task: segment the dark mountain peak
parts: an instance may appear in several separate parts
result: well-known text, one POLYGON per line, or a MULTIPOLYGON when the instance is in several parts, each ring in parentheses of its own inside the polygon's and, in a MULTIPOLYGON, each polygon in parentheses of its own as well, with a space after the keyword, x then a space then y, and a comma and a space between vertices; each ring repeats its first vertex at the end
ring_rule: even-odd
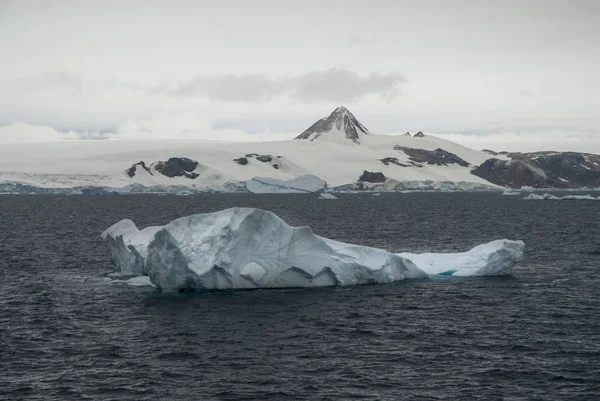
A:
POLYGON ((340 106, 333 111, 328 117, 319 120, 297 137, 294 139, 308 139, 313 141, 322 136, 325 137, 339 136, 352 141, 357 144, 360 144, 360 137, 363 135, 369 135, 367 128, 362 125, 346 107, 340 106))

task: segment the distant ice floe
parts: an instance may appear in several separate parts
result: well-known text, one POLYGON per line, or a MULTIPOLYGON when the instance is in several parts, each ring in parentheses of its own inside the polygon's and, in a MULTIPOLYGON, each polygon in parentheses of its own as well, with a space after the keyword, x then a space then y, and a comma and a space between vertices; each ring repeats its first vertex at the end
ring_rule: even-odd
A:
POLYGON ((567 195, 562 197, 558 197, 547 193, 540 195, 532 193, 522 199, 527 200, 600 200, 600 197, 597 198, 593 196, 589 195, 567 195))
POLYGON ((254 208, 233 208, 211 213, 194 215, 178 219, 162 227, 149 227, 139 231, 131 220, 123 220, 108 228, 102 235, 109 250, 112 263, 122 272, 149 277, 138 281, 127 280, 128 284, 152 282, 162 292, 181 292, 198 290, 342 286, 393 282, 405 279, 425 278, 438 274, 462 276, 511 274, 512 269, 523 257, 523 241, 501 240, 479 246, 462 254, 394 254, 380 249, 344 243, 317 236, 309 227, 291 227, 273 213, 254 208))
POLYGON ((333 200, 338 199, 335 195, 328 193, 321 193, 318 198, 318 199, 333 200))
POLYGON ((521 192, 512 190, 504 190, 501 195, 506 196, 517 196, 521 195, 521 192))

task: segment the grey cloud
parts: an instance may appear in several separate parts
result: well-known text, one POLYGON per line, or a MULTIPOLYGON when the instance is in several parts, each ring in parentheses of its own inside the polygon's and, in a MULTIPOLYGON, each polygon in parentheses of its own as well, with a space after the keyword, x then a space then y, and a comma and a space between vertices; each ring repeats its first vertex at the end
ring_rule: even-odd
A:
POLYGON ((199 76, 191 80, 184 82, 173 88, 163 85, 151 88, 147 93, 154 95, 160 94, 184 97, 201 96, 220 101, 261 102, 283 96, 288 96, 293 100, 305 103, 324 101, 341 102, 352 102, 360 99, 368 95, 376 95, 387 101, 391 101, 400 94, 400 85, 407 82, 406 78, 398 72, 385 73, 372 73, 366 76, 361 76, 354 71, 343 68, 332 68, 324 71, 312 72, 300 75, 275 79, 256 74, 232 75, 199 76))

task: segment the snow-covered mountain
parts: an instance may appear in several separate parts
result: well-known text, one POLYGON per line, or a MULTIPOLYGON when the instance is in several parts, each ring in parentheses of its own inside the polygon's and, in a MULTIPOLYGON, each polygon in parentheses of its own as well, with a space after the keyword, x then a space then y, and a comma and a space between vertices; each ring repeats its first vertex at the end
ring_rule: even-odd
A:
MULTIPOLYGON (((5 144, 0 147, 0 192, 40 192, 42 188, 80 188, 84 187, 133 188, 137 190, 148 187, 181 191, 258 191, 287 191, 304 192, 323 187, 324 180, 329 188, 341 190, 461 190, 486 189, 502 186, 514 186, 522 181, 506 180, 503 169, 515 163, 515 154, 495 154, 476 150, 427 134, 377 135, 370 133, 345 107, 339 107, 329 117, 319 120, 295 139, 275 142, 229 143, 187 140, 136 140, 70 141, 49 143, 5 144)), ((546 174, 544 168, 559 169, 562 163, 538 163, 534 166, 539 174, 546 174)), ((580 169, 595 171, 597 159, 586 156, 580 169)), ((594 176, 584 181, 588 186, 600 186, 600 178, 596 182, 594 176)), ((544 184, 562 182, 560 174, 553 173, 557 178, 544 184)))
POLYGON ((329 116, 319 120, 294 139, 301 140, 309 140, 313 141, 319 138, 329 140, 338 140, 342 138, 353 142, 359 144, 363 137, 369 134, 368 130, 359 122, 349 110, 342 106, 340 106, 333 111, 329 116))

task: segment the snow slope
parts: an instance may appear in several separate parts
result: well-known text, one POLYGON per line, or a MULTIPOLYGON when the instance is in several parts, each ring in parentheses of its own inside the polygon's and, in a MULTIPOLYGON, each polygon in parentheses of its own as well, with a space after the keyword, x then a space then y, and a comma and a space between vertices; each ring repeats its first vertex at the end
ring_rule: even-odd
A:
POLYGON ((381 172, 388 178, 402 182, 419 182, 429 180, 435 182, 464 182, 478 184, 490 184, 483 179, 471 174, 471 169, 491 156, 487 153, 474 150, 434 136, 412 137, 408 135, 374 135, 369 133, 346 108, 338 108, 330 117, 320 120, 324 124, 314 124, 305 141, 301 139, 271 142, 233 143, 186 140, 136 140, 64 141, 41 143, 3 144, 0 148, 0 182, 18 182, 45 187, 101 186, 120 187, 135 183, 146 185, 172 185, 202 188, 219 188, 231 182, 245 182, 255 177, 265 177, 285 181, 308 174, 322 178, 331 187, 355 183, 364 171, 381 172), (140 174, 130 177, 123 172, 142 160, 149 166, 158 161, 164 161, 173 157, 185 157, 198 162, 197 178, 176 177, 171 178, 158 174, 140 174), (399 148, 412 148, 432 151, 439 148, 454 154, 470 164, 466 167, 457 164, 437 165, 425 163, 411 164, 411 158, 399 148), (258 158, 247 155, 267 155, 276 159, 279 164, 261 162, 258 158), (399 163, 383 164, 385 158, 394 158, 399 163), (245 165, 233 160, 246 159, 245 165))
POLYGON ((395 254, 379 249, 339 242, 315 235, 309 227, 291 227, 273 213, 253 208, 233 208, 211 213, 194 215, 177 219, 163 227, 149 227, 139 232, 131 220, 123 220, 110 227, 102 234, 110 253, 112 262, 121 272, 148 275, 152 283, 162 291, 169 292, 203 289, 235 289, 339 286, 377 283, 386 283, 411 278, 427 278, 428 274, 479 275, 509 274, 513 266, 522 259, 523 242, 502 240, 479 246, 464 254, 395 254))
POLYGON ((121 140, 81 141, 23 144, 6 144, 0 147, 0 182, 14 181, 47 187, 71 187, 79 185, 92 185, 118 187, 137 182, 147 185, 215 186, 234 181, 246 181, 258 176, 287 180, 306 174, 312 174, 326 181, 330 187, 356 182, 364 170, 382 172, 388 177, 400 181, 462 181, 488 185, 490 183, 469 173, 471 169, 455 165, 443 166, 425 165, 421 168, 414 167, 386 166, 379 160, 386 157, 397 157, 400 161, 409 159, 401 152, 393 150, 393 145, 420 147, 428 149, 442 148, 458 155, 470 163, 479 163, 486 155, 435 137, 416 138, 401 136, 371 135, 359 145, 352 143, 337 143, 333 141, 304 141, 296 140, 256 143, 226 143, 199 141, 127 141, 121 140), (181 177, 172 178, 156 176, 130 178, 123 172, 139 161, 166 160, 171 157, 187 157, 197 161, 206 168, 198 179, 192 180, 181 177), (246 165, 239 165, 232 160, 248 153, 282 155, 293 164, 287 169, 274 169, 270 165, 252 160, 246 165))

